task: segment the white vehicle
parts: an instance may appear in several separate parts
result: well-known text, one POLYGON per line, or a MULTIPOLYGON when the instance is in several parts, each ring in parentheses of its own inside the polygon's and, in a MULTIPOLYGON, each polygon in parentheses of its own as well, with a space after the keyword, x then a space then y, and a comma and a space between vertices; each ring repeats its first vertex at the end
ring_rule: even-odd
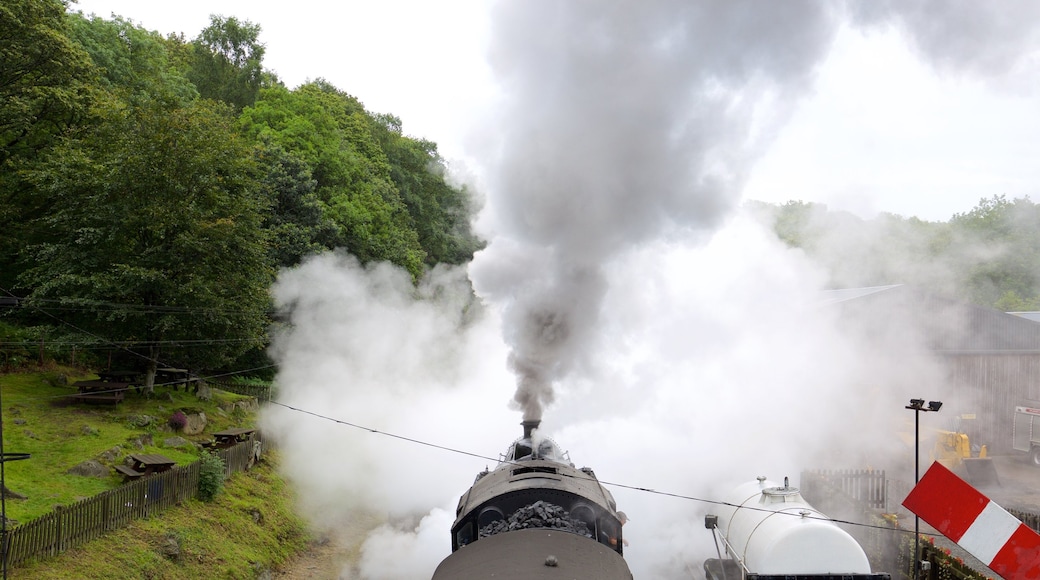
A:
POLYGON ((1024 406, 1016 406, 1013 427, 1013 442, 1012 447, 1016 450, 1029 453, 1032 464, 1040 467, 1040 408, 1024 406))
POLYGON ((856 540, 802 498, 797 488, 790 487, 786 478, 782 487, 761 477, 756 481, 736 487, 717 515, 710 515, 705 518, 705 526, 714 532, 717 549, 720 540, 725 549, 725 555, 719 550, 719 558, 706 560, 704 564, 706 580, 890 580, 888 573, 872 573, 868 558, 856 540))

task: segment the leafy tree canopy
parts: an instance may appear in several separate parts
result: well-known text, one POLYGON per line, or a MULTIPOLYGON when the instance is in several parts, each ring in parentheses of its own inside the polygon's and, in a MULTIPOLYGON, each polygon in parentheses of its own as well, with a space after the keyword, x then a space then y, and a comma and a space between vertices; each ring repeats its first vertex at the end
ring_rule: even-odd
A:
POLYGON ((210 24, 192 43, 193 49, 189 76, 203 97, 229 103, 239 110, 255 102, 263 80, 262 62, 265 51, 264 45, 259 42, 260 26, 247 21, 240 21, 236 18, 212 15, 210 24))
POLYGON ((95 72, 85 52, 68 37, 64 3, 57 0, 5 0, 0 6, 0 169, 15 154, 32 154, 51 137, 77 120, 89 104, 89 89, 95 72))
POLYGON ((164 38, 156 32, 148 31, 118 16, 110 20, 75 13, 69 15, 71 37, 86 51, 101 74, 100 86, 126 100, 159 100, 170 105, 185 104, 197 98, 198 92, 195 87, 175 64, 184 57, 179 54, 184 51, 183 42, 175 37, 164 38))
POLYGON ((987 306, 1008 310, 1021 310, 1040 305, 1040 207, 1027 198, 1008 200, 1003 195, 981 200, 971 211, 954 215, 949 222, 929 222, 885 213, 871 220, 864 220, 843 212, 831 212, 822 204, 790 202, 780 205, 758 204, 752 207, 772 225, 779 238, 789 245, 803 250, 826 267, 835 288, 903 283, 912 284, 987 306))
POLYGON ((199 101, 170 110, 154 102, 105 110, 105 122, 82 129, 48 155, 26 177, 34 186, 55 200, 52 212, 36 225, 50 232, 47 239, 27 248, 35 264, 21 275, 23 284, 32 289, 29 299, 52 299, 77 309, 69 315, 78 324, 112 340, 136 341, 153 347, 151 359, 165 358, 156 346, 164 342, 207 337, 220 340, 207 348, 178 352, 165 351, 165 355, 192 367, 214 367, 263 342, 267 304, 266 289, 273 275, 267 261, 260 215, 267 208, 258 191, 250 147, 236 135, 234 119, 225 110, 209 101, 199 101))

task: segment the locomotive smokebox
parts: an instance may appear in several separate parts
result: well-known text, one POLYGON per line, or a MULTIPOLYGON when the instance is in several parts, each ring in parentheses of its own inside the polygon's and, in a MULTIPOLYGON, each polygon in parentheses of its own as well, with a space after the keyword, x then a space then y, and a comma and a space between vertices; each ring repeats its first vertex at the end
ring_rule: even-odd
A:
POLYGON ((530 439, 533 431, 539 427, 541 420, 524 420, 521 424, 524 430, 523 435, 524 439, 530 439))

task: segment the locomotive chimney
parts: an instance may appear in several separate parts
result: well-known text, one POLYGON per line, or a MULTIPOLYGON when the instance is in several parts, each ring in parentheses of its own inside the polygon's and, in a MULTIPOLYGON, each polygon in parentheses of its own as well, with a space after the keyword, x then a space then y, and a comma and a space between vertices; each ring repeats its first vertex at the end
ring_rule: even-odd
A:
POLYGON ((530 439, 534 429, 537 429, 540 424, 540 420, 524 420, 521 424, 524 429, 524 433, 523 437, 526 439, 530 439))

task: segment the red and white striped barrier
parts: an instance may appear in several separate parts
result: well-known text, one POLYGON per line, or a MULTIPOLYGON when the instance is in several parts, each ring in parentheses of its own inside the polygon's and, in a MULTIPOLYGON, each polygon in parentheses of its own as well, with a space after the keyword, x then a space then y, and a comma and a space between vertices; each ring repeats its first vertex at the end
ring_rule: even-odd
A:
POLYGON ((1007 580, 1040 580, 1040 536, 1008 512, 936 461, 928 470, 904 501, 902 505, 977 558, 1007 580))

